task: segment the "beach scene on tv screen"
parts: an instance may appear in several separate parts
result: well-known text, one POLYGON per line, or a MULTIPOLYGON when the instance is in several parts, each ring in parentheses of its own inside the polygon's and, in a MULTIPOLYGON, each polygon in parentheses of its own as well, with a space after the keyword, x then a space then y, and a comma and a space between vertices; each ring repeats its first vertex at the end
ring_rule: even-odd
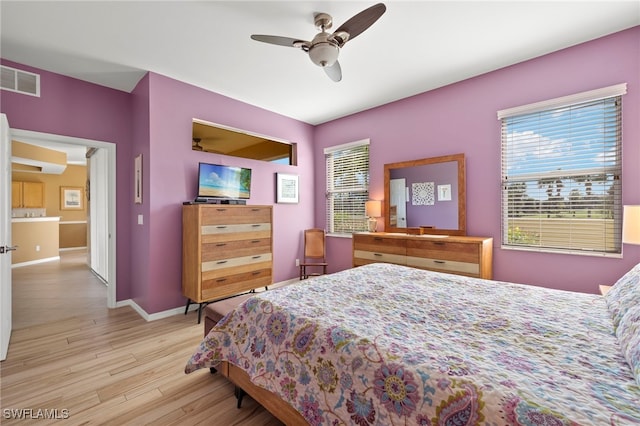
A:
POLYGON ((250 194, 251 174, 251 170, 238 167, 223 166, 206 164, 201 164, 199 176, 199 196, 204 197, 237 198, 249 198, 250 194))

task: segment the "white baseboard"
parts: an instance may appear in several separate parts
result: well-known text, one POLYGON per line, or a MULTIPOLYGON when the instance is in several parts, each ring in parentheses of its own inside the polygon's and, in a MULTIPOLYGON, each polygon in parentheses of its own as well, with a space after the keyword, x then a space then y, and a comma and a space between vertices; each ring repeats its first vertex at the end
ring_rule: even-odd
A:
POLYGON ((12 269, 15 268, 27 266, 54 261, 59 261, 61 257, 57 256, 46 258, 41 259, 13 264, 11 266, 12 269))
MULTIPOLYGON (((140 307, 136 302, 131 299, 116 302, 116 308, 124 306, 129 306, 133 308, 141 317, 147 321, 152 321, 180 314, 184 314, 186 308, 182 307, 179 307, 156 313, 150 314, 140 307)), ((189 308, 189 312, 192 311, 197 310, 199 305, 197 304, 192 304, 189 308)))
MULTIPOLYGON (((180 314, 185 314, 185 307, 179 307, 160 312, 149 314, 140 307, 136 302, 131 299, 116 302, 116 308, 124 306, 131 306, 141 317, 147 321, 152 321, 180 314)), ((299 281, 298 277, 273 284, 267 287, 279 286, 299 281)), ((199 308, 199 303, 192 303, 189 307, 188 312, 195 311, 199 308)), ((264 287, 256 290, 257 293, 264 291, 264 287)))
POLYGON ((61 252, 65 251, 82 250, 86 250, 87 248, 87 246, 78 246, 80 247, 75 247, 59 248, 60 253, 61 252))

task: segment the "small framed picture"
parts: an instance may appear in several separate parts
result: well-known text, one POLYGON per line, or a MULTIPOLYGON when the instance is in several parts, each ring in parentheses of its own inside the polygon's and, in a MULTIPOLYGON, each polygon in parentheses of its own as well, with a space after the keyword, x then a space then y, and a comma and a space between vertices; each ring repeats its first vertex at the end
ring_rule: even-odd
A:
POLYGON ((68 187, 60 186, 60 210, 84 210, 84 189, 81 187, 68 187))
POLYGON ((277 193, 276 198, 276 203, 298 203, 299 197, 299 179, 298 175, 278 173, 276 175, 276 189, 277 193))
POLYGON ((451 201, 452 199, 451 187, 450 183, 445 185, 439 185, 437 186, 438 190, 438 201, 451 201))

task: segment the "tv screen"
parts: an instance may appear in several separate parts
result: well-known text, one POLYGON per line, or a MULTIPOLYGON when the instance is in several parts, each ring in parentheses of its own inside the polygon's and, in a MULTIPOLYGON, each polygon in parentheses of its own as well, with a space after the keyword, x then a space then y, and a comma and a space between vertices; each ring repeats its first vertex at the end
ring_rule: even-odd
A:
POLYGON ((198 188, 198 197, 210 198, 250 199, 251 175, 251 169, 229 166, 204 163, 199 163, 198 188))

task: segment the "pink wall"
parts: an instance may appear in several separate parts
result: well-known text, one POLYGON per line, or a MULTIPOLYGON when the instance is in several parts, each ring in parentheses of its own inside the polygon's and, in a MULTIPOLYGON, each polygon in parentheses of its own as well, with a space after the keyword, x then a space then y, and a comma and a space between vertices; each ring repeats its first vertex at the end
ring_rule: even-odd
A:
POLYGON ((181 203, 196 197, 197 166, 200 161, 250 167, 253 172, 251 204, 274 205, 274 279, 278 281, 298 276, 295 261, 302 253, 302 230, 314 226, 314 165, 312 159, 313 126, 189 85, 152 73, 145 76, 131 94, 103 87, 3 60, 2 64, 41 74, 42 92, 39 98, 1 91, 1 111, 7 114, 10 127, 117 143, 117 301, 132 299, 149 314, 183 306, 186 302, 181 293, 181 203), (193 117, 297 143, 298 151, 298 166, 281 165, 191 151, 191 124, 193 117), (300 204, 275 204, 275 172, 299 174, 300 204), (133 204, 133 158, 143 153, 143 204, 133 204), (138 214, 143 216, 143 225, 137 225, 138 214))
POLYGON ((301 253, 301 230, 313 226, 314 199, 310 195, 314 193, 314 172, 312 158, 313 127, 291 119, 154 73, 149 73, 150 108, 149 121, 150 137, 149 152, 150 164, 144 174, 150 185, 144 187, 150 201, 143 207, 150 210, 147 215, 148 249, 141 252, 148 255, 148 275, 146 281, 149 288, 145 302, 138 302, 149 312, 156 312, 182 305, 186 302, 180 293, 181 271, 181 210, 183 201, 193 200, 196 195, 198 162, 207 162, 252 168, 251 205, 274 205, 274 278, 276 282, 297 276, 295 260, 301 253), (298 166, 289 166, 195 151, 191 150, 191 131, 193 117, 297 143, 298 151, 298 166), (275 204, 275 172, 299 174, 300 204, 275 204))
POLYGON ((117 238, 117 300, 129 299, 131 293, 130 258, 130 202, 132 193, 130 161, 131 157, 132 115, 130 95, 124 92, 106 88, 49 72, 4 60, 0 60, 1 64, 40 74, 41 82, 41 97, 36 97, 18 94, 4 90, 0 91, 0 110, 7 115, 11 128, 97 140, 116 144, 117 186, 117 210, 116 214, 117 238))
MULTIPOLYGON (((599 284, 611 284, 640 260, 640 246, 624 245, 624 258, 605 258, 586 256, 536 253, 500 249, 500 125, 496 114, 497 110, 626 82, 629 93, 623 97, 623 204, 640 203, 640 166, 640 26, 625 31, 439 89, 428 92, 318 126, 315 135, 315 150, 316 182, 323 182, 325 177, 322 152, 325 147, 370 137, 371 199, 383 199, 383 164, 457 153, 465 153, 467 170, 467 234, 494 237, 494 278, 549 287, 595 293, 599 284)), ((351 267, 351 239, 331 238, 328 247, 331 267, 333 271, 351 267)), ((324 212, 318 208, 315 219, 318 226, 325 226, 324 212)), ((316 205, 323 205, 322 191, 317 191, 316 205)))

